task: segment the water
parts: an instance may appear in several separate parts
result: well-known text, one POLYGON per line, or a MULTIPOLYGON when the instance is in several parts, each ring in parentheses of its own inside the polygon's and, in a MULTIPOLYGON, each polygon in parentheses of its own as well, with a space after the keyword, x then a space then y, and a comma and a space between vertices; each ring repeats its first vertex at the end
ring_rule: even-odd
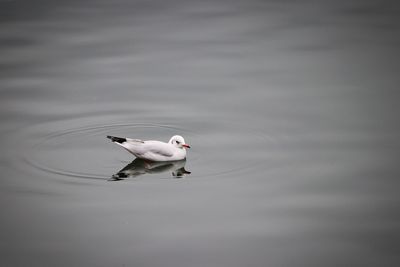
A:
POLYGON ((398 188, 400 135, 398 99, 399 63, 397 52, 400 39, 397 8, 392 1, 337 2, 289 1, 119 1, 106 1, 0 1, 0 54, 1 179, 0 262, 2 266, 338 266, 396 266, 400 263, 399 238, 400 225, 398 188), (145 165, 106 139, 107 135, 167 141, 174 134, 181 134, 191 146, 186 161, 170 165, 145 165))

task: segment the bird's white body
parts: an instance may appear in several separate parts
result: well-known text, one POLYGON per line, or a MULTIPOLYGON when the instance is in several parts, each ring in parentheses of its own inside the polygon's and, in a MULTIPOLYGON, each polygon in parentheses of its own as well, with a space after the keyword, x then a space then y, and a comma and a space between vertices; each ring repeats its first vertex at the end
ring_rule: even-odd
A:
POLYGON ((111 136, 106 136, 110 139, 115 143, 121 146, 138 158, 151 161, 174 161, 181 160, 186 158, 186 148, 191 147, 185 143, 183 137, 177 135, 172 137, 168 143, 160 141, 150 140, 145 141, 137 139, 123 138, 111 136))

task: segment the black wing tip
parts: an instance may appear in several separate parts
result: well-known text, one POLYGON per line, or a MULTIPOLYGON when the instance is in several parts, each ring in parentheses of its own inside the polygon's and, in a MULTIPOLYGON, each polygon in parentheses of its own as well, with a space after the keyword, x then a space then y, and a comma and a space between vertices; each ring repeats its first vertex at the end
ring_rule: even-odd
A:
POLYGON ((117 137, 113 136, 107 136, 108 139, 111 139, 112 142, 123 143, 127 141, 126 138, 117 137))

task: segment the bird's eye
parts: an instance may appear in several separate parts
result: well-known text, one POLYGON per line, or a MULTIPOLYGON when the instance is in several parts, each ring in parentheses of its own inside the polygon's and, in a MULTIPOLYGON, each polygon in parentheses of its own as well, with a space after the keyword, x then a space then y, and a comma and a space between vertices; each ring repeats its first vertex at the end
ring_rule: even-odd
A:
POLYGON ((175 142, 178 144, 180 144, 180 142, 178 141, 175 142))

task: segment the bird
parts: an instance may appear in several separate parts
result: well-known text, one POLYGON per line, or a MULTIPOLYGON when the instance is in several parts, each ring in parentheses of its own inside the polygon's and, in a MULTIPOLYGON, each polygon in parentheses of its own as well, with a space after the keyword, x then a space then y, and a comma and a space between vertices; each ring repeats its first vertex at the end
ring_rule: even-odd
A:
POLYGON ((144 141, 139 139, 135 139, 120 137, 112 136, 108 135, 107 138, 117 145, 121 146, 136 157, 145 160, 157 162, 168 161, 176 161, 186 159, 186 149, 191 148, 185 141, 183 137, 179 135, 173 135, 167 143, 161 141, 151 140, 144 141))

